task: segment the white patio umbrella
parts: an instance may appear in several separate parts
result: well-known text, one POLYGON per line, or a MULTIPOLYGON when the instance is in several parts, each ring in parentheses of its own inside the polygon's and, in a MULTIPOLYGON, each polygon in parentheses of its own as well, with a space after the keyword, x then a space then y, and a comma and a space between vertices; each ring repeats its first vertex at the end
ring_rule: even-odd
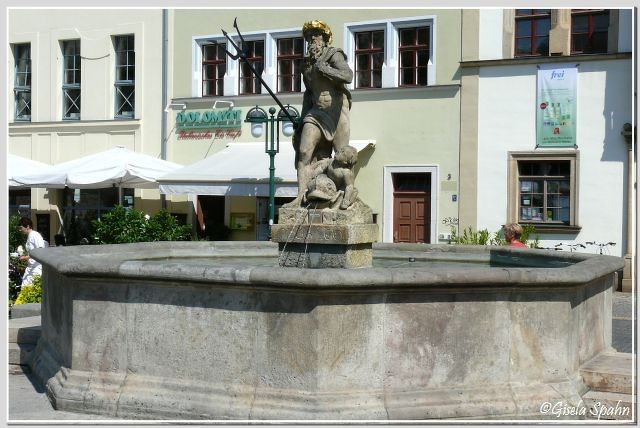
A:
POLYGON ((30 187, 21 184, 13 180, 13 177, 17 175, 33 172, 41 173, 48 170, 51 166, 45 163, 26 158, 12 154, 8 154, 7 161, 7 173, 8 185, 11 187, 30 187))
POLYGON ((115 148, 69 161, 54 165, 45 172, 19 175, 12 176, 16 184, 33 187, 56 188, 104 188, 116 186, 119 188, 121 201, 122 188, 158 188, 157 178, 182 167, 182 165, 160 159, 144 154, 135 152, 119 146, 115 148))

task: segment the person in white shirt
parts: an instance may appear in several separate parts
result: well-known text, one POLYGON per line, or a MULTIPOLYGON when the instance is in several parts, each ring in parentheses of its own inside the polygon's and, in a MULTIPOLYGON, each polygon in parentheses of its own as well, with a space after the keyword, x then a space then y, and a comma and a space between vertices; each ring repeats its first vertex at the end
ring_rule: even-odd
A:
POLYGON ((20 256, 20 260, 28 262, 22 279, 22 286, 31 286, 33 282, 33 277, 36 275, 42 276, 42 265, 37 261, 28 255, 33 248, 44 248, 48 245, 39 232, 33 230, 33 222, 28 217, 23 217, 20 219, 19 228, 20 232, 27 235, 26 245, 25 246, 27 255, 20 256))

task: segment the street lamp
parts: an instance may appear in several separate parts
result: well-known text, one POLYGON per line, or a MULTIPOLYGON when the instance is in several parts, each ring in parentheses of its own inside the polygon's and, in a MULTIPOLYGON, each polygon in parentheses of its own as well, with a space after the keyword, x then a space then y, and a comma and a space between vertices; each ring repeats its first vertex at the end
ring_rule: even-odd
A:
POLYGON ((269 107, 269 116, 264 109, 257 106, 250 109, 246 115, 245 122, 251 123, 251 133, 253 137, 258 138, 262 136, 264 126, 268 127, 265 133, 265 152, 270 156, 269 179, 269 200, 268 204, 269 214, 269 236, 271 236, 271 227, 274 223, 275 213, 275 156, 279 151, 279 145, 280 123, 282 123, 282 133, 287 137, 292 136, 297 125, 297 121, 299 117, 299 112, 293 107, 289 105, 282 107, 276 117, 276 107, 269 107))

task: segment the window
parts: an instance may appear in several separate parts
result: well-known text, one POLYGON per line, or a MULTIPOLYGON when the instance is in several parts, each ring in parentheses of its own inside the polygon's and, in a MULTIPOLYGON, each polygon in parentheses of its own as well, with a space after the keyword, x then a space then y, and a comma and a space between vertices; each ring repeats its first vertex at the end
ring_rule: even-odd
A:
POLYGON ((134 39, 134 35, 125 35, 123 36, 116 36, 113 38, 115 54, 115 118, 133 118, 135 110, 135 60, 134 39))
POLYGON ((400 41, 399 50, 400 54, 399 81, 399 86, 422 86, 427 85, 427 67, 429 59, 429 32, 427 27, 419 27, 417 28, 404 28, 399 30, 399 37, 400 41))
POLYGON ((414 16, 386 20, 345 23, 346 34, 345 53, 354 74, 354 81, 346 87, 351 89, 364 88, 388 88, 407 87, 418 88, 436 84, 436 47, 433 43, 436 21, 434 16, 414 16))
POLYGON ((596 10, 590 9, 573 9, 571 13, 571 54, 607 53, 608 45, 609 10, 600 9, 596 10))
MULTIPOLYGON (((252 72, 249 66, 245 61, 241 61, 239 65, 240 66, 239 95, 256 94, 261 94, 261 86, 260 82, 252 72)), ((249 41, 245 42, 245 48, 247 55, 247 61, 251 64, 258 74, 262 74, 264 67, 264 41, 259 40, 257 41, 249 41)))
POLYGON ((15 68, 14 92, 15 110, 14 117, 16 121, 31 121, 31 69, 30 46, 29 42, 24 44, 18 44, 14 45, 13 49, 15 68))
POLYGON ((226 54, 224 48, 224 44, 215 42, 215 43, 202 45, 202 96, 222 96, 224 93, 224 76, 226 72, 226 54))
POLYGON ((560 153, 556 152, 539 152, 534 154, 510 153, 510 160, 509 169, 510 173, 509 212, 510 221, 535 224, 543 229, 576 227, 577 219, 577 153, 573 152, 560 153))
POLYGON ((293 38, 283 38, 277 40, 277 92, 301 92, 301 70, 303 58, 304 44, 303 38, 299 37, 293 38))
POLYGON ((551 19, 551 9, 516 9, 515 18, 515 56, 547 56, 549 53, 549 35, 551 19))
POLYGON ((384 30, 371 31, 359 32, 355 34, 355 54, 356 62, 355 77, 355 88, 378 88, 382 87, 382 67, 384 60, 384 30))
POLYGON ((9 209, 9 215, 18 215, 27 217, 31 217, 31 189, 9 189, 8 195, 9 209))
POLYGON ((80 94, 81 72, 80 41, 77 40, 62 41, 63 70, 62 79, 62 119, 80 119, 80 94))

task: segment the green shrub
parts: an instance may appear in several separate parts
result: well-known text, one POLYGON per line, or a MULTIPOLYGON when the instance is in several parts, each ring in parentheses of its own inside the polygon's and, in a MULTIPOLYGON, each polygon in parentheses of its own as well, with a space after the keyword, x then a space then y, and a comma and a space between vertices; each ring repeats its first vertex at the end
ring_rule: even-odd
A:
POLYGON ((475 232, 470 226, 466 229, 464 229, 462 235, 457 235, 455 228, 452 228, 452 237, 451 239, 452 243, 466 245, 488 245, 490 241, 489 237, 489 233, 487 229, 485 229, 475 232))
POLYGON ((160 241, 190 240, 191 228, 187 225, 179 225, 174 217, 164 210, 151 217, 147 216, 141 211, 132 208, 128 209, 118 205, 111 211, 101 216, 101 218, 93 221, 94 232, 92 238, 92 243, 99 244, 111 244, 141 242, 160 241))
MULTIPOLYGON (((451 228, 451 243, 465 245, 494 245, 498 246, 503 245, 507 245, 502 229, 496 232, 491 235, 486 228, 475 232, 470 226, 466 229, 464 229, 462 235, 457 235, 456 231, 454 227, 451 228)), ((533 242, 528 242, 529 238, 536 232, 535 226, 530 224, 522 226, 523 230, 520 241, 531 248, 539 248, 539 238, 536 236, 533 242)))
POLYGON ((179 225, 176 218, 165 210, 162 210, 148 219, 146 230, 147 238, 148 241, 182 241, 189 240, 191 236, 191 227, 188 225, 179 225))
POLYGON ((32 285, 28 286, 23 286, 20 291, 16 299, 14 304, 36 303, 40 303, 42 300, 42 280, 41 276, 34 275, 32 285))

